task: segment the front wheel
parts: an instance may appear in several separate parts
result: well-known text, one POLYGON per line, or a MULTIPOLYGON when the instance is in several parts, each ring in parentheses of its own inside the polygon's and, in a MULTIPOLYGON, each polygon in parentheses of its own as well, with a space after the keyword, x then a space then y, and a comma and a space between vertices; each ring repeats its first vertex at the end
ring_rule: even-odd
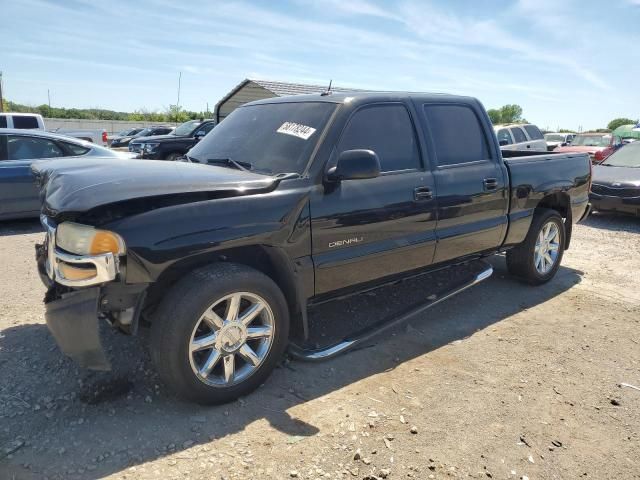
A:
POLYGON ((544 209, 535 214, 531 226, 523 243, 508 251, 506 256, 508 269, 510 273, 533 285, 539 285, 547 282, 554 277, 560 265, 565 247, 565 229, 563 219, 556 210, 544 209))
POLYGON ((165 158, 166 161, 175 161, 182 156, 182 154, 173 152, 167 155, 165 158))
POLYGON ((216 404, 228 402, 251 392, 265 381, 281 357, 287 344, 289 325, 288 308, 282 292, 270 278, 258 271, 242 265, 220 263, 206 267, 184 277, 169 293, 161 305, 151 328, 151 355, 162 380, 179 395, 202 404, 216 404))

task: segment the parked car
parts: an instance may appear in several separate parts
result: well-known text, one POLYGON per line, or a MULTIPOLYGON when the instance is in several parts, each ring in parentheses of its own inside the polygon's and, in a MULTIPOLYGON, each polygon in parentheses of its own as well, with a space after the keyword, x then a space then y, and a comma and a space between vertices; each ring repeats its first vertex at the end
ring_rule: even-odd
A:
POLYGON ((28 129, 43 130, 45 129, 43 115, 27 113, 14 113, 6 112, 4 113, 0 112, 0 128, 28 129))
POLYGON ((85 166, 88 157, 107 157, 110 161, 114 158, 123 158, 122 155, 100 146, 65 136, 42 131, 18 129, 0 129, 0 220, 36 217, 40 214, 40 203, 38 193, 30 169, 31 165, 35 160, 65 157, 79 157, 85 166))
POLYGON ((138 153, 141 158, 174 161, 185 154, 210 131, 214 128, 215 124, 214 120, 191 120, 180 125, 170 134, 161 136, 136 138, 130 145, 129 150, 138 153))
POLYGON ((598 163, 600 160, 596 158, 596 154, 611 147, 612 145, 612 135, 604 133, 584 133, 580 134, 576 134, 570 145, 557 147, 552 151, 559 153, 587 153, 594 163, 598 163))
POLYGON ((546 142, 548 151, 553 151, 556 147, 561 146, 565 146, 570 145, 575 135, 576 134, 570 133, 560 133, 550 132, 544 134, 544 138, 546 142))
POLYGON ((617 150, 606 159, 604 163, 594 166, 590 199, 595 211, 625 213, 640 216, 640 142, 636 141, 628 144, 617 150))
POLYGON ((470 97, 421 94, 351 92, 274 98, 250 103, 238 108, 187 153, 190 162, 108 162, 88 170, 75 159, 33 165, 44 199, 42 222, 48 233, 36 256, 40 273, 48 289, 45 306, 47 323, 63 352, 88 368, 109 369, 109 362, 98 340, 98 316, 127 334, 136 333, 141 316, 150 324, 150 352, 163 381, 183 396, 201 403, 222 403, 246 394, 264 382, 288 344, 298 358, 325 359, 363 342, 373 330, 318 351, 299 346, 308 333, 307 306, 433 269, 450 268, 453 264, 482 265, 473 274, 419 311, 490 276, 491 266, 477 259, 505 250, 509 272, 536 286, 552 280, 570 243, 572 226, 587 213, 591 164, 586 154, 555 155, 544 152, 501 152, 489 118, 480 102, 470 97))
POLYGON ((547 146, 543 135, 536 125, 528 124, 515 124, 513 125, 495 125, 494 128, 501 149, 505 150, 534 151, 547 152, 547 146))
POLYGON ((175 127, 164 125, 157 125, 155 126, 151 126, 144 129, 133 136, 128 145, 128 150, 136 155, 140 153, 141 149, 141 144, 134 141, 134 140, 142 138, 154 137, 166 135, 171 134, 175 129, 175 127))
POLYGON ((110 146, 114 148, 119 147, 127 147, 132 138, 137 134, 143 131, 145 129, 142 127, 132 128, 126 129, 118 133, 111 138, 110 146))

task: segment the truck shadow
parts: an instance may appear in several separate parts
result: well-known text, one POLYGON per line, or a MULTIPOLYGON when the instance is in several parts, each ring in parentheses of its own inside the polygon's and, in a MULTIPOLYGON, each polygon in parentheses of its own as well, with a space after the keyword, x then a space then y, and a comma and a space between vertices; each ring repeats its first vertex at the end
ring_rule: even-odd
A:
MULTIPOLYGON (((260 445, 287 446, 319 432, 319 427, 296 418, 296 408, 367 377, 393 369, 407 361, 469 336, 521 311, 542 303, 565 292, 581 281, 582 272, 562 266, 553 282, 536 288, 521 284, 508 277, 502 256, 490 259, 496 271, 491 279, 428 311, 405 326, 370 344, 373 348, 365 348, 322 363, 283 362, 266 383, 251 395, 233 403, 216 407, 202 407, 181 401, 164 390, 154 373, 143 345, 145 338, 129 338, 108 331, 102 338, 114 364, 114 371, 107 374, 86 373, 62 356, 44 325, 40 323, 8 328, 0 334, 0 416, 4 425, 0 431, 0 446, 24 441, 9 460, 0 458, 0 470, 11 471, 15 478, 40 478, 44 476, 65 478, 96 479, 202 444, 210 444, 212 452, 228 449, 221 444, 227 436, 240 433, 253 422, 266 420, 275 431, 261 438, 260 445)), ((313 318, 339 315, 348 322, 355 314, 379 318, 396 304, 405 304, 421 295, 425 279, 416 279, 365 295, 367 300, 352 298, 319 307, 313 318)))
POLYGON ((20 235, 34 233, 45 232, 38 219, 31 218, 29 219, 7 221, 0 221, 0 237, 7 236, 20 235))

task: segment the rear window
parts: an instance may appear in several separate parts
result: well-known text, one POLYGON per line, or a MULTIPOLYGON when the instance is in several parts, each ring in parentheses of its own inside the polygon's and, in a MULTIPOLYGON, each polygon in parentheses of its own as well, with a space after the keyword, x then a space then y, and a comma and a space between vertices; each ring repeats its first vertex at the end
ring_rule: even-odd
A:
POLYGON ((527 142, 527 139, 525 134, 523 130, 519 127, 513 127, 515 128, 511 128, 511 131, 516 143, 522 143, 527 142))
POLYGON ((32 116, 13 116, 13 122, 14 128, 19 129, 35 129, 39 128, 38 121, 36 117, 32 116))
POLYGON ((85 154, 89 152, 90 150, 89 148, 79 145, 66 142, 62 142, 64 145, 70 152, 72 156, 80 156, 85 154))
POLYGON ((426 104, 424 108, 429 128, 431 132, 437 159, 438 165, 452 165, 484 160, 491 158, 486 137, 483 131, 482 125, 476 114, 470 107, 463 105, 432 105, 426 104))
POLYGON ((537 126, 533 125, 525 125, 524 128, 528 134, 532 141, 533 140, 537 140, 544 139, 544 137, 540 130, 539 130, 537 126))
POLYGON ((6 128, 7 126, 7 120, 5 116, 0 116, 0 128, 6 128))

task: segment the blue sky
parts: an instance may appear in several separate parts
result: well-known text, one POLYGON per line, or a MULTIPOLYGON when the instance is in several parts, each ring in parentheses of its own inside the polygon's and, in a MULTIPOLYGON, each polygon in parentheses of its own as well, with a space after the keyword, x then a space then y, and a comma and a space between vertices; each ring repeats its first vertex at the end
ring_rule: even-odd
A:
POLYGON ((596 128, 619 116, 640 117, 640 0, 521 0, 517 1, 405 0, 386 2, 371 0, 291 0, 287 2, 234 2, 159 0, 122 1, 58 0, 0 0, 2 43, 0 68, 4 73, 5 96, 15 101, 34 105, 46 103, 49 87, 53 106, 98 107, 129 111, 136 109, 160 110, 176 102, 178 72, 182 71, 181 105, 190 110, 204 110, 208 101, 210 108, 244 78, 251 78, 325 84, 332 78, 335 85, 386 90, 437 91, 477 96, 488 109, 512 102, 523 106, 525 118, 543 127, 596 128))

